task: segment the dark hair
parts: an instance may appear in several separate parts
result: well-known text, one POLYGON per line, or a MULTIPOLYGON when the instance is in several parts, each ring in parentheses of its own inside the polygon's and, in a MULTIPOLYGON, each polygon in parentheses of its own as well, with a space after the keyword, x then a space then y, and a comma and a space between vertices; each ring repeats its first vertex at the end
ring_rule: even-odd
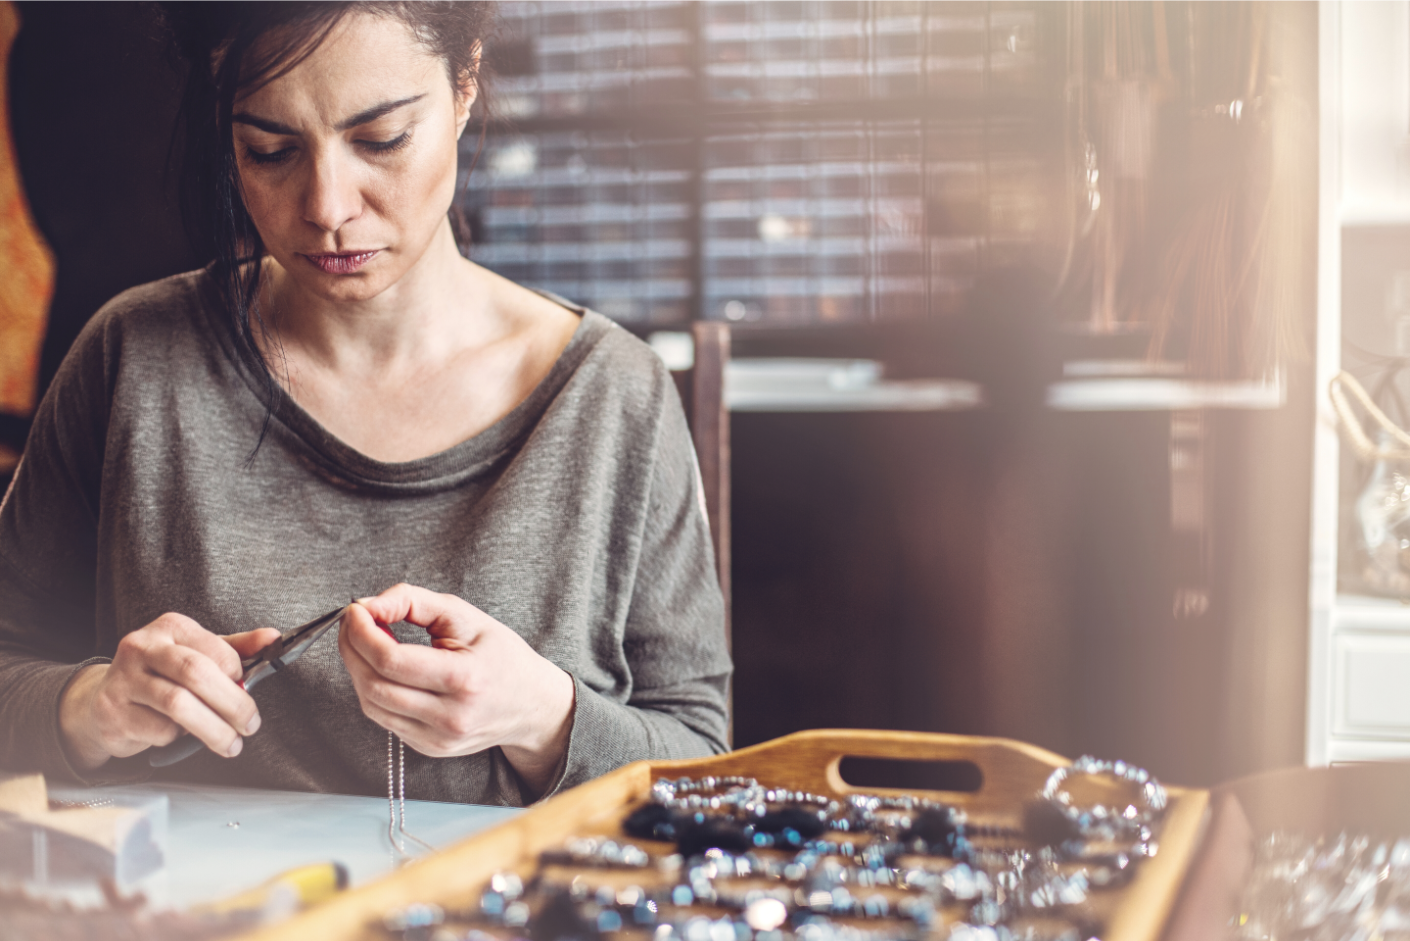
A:
MULTIPOLYGON (((483 92, 484 72, 478 54, 490 40, 495 14, 490 2, 180 2, 156 4, 174 58, 187 73, 174 144, 180 142, 180 185, 182 212, 188 235, 199 256, 212 258, 211 270, 232 323, 236 354, 272 394, 276 382, 256 343, 254 325, 264 323, 257 304, 263 243, 243 203, 239 189, 231 119, 235 99, 285 75, 312 54, 350 12, 386 16, 404 23, 426 48, 445 62, 449 81, 458 88, 473 80, 483 92)), ((259 441, 268 429, 269 413, 259 441)))

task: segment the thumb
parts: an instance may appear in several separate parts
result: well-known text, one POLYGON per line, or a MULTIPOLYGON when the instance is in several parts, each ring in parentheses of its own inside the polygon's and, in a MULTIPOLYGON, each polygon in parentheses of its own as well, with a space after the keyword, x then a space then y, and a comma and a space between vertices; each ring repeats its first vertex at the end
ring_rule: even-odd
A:
POLYGON ((222 636, 225 640, 243 660, 253 656, 266 646, 280 638, 281 634, 276 628, 260 628, 254 630, 222 636))
POLYGON ((449 621, 456 603, 465 604, 454 596, 439 594, 421 587, 405 584, 398 584, 373 597, 358 599, 357 603, 366 609, 379 624, 385 625, 403 621, 421 627, 430 629, 439 622, 449 621))
POLYGON ((374 609, 369 608, 368 602, 376 599, 354 600, 348 607, 340 632, 343 635, 360 630, 367 627, 373 627, 384 633, 393 640, 398 640, 388 624, 400 619, 388 620, 384 617, 377 614, 374 609))
POLYGON ((380 625, 403 621, 424 628, 433 639, 454 645, 458 643, 468 644, 482 631, 478 621, 487 617, 468 602, 458 596, 433 592, 424 588, 400 583, 374 597, 359 599, 358 604, 365 608, 380 625))

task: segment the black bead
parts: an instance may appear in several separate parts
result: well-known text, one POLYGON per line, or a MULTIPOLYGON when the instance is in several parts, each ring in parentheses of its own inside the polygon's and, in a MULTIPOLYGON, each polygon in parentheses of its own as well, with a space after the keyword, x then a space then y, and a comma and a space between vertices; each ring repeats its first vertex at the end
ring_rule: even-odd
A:
POLYGON ((1076 824, 1059 809, 1046 801, 1031 801, 1025 806, 1023 827, 1025 835, 1031 840, 1042 845, 1055 846, 1080 836, 1076 824))
POLYGON ((654 803, 648 803, 639 807, 627 816, 622 824, 623 831, 631 836, 641 839, 649 839, 665 841, 672 841, 676 840, 678 826, 676 815, 670 808, 654 803))
POLYGON ((922 841, 932 853, 951 853, 960 830, 951 811, 933 808, 923 809, 914 820, 911 827, 902 836, 902 841, 907 843, 917 840, 922 841))
POLYGON ((701 854, 710 849, 718 849, 731 853, 742 853, 751 848, 751 840, 743 828, 733 822, 708 818, 701 823, 689 822, 677 828, 677 851, 687 858, 701 854))
POLYGON ((583 917, 569 894, 563 890, 551 895, 528 926, 528 937, 534 941, 600 941, 601 935, 596 924, 583 917))
POLYGON ((797 832, 799 836, 806 840, 813 839, 822 835, 826 829, 826 825, 816 812, 794 807, 787 807, 768 813, 752 821, 756 831, 774 834, 782 833, 786 829, 791 829, 797 832))

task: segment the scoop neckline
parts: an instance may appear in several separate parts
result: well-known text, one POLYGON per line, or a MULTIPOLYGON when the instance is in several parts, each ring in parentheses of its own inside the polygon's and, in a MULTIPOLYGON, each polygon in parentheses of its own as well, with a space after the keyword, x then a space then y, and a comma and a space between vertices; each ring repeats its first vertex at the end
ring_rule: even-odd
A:
POLYGON ((336 436, 276 383, 267 387, 234 352, 230 323, 219 315, 219 294, 208 269, 204 269, 206 319, 216 323, 224 342, 220 344, 225 358, 258 401, 270 411, 270 417, 311 450, 325 469, 350 484, 395 489, 436 489, 438 485, 453 485, 495 461, 524 434, 614 322, 599 313, 547 291, 529 289, 580 316, 580 322, 549 371, 525 398, 489 427, 444 450, 405 462, 384 462, 368 456, 336 436))

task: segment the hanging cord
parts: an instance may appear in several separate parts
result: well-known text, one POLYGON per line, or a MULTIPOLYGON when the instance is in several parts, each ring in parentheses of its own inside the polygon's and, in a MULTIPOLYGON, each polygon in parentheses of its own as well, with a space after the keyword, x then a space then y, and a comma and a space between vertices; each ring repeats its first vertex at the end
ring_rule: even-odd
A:
POLYGON ((1390 419, 1376 404, 1360 383, 1347 372, 1341 371, 1329 382, 1329 395, 1350 446, 1364 463, 1385 460, 1410 460, 1410 434, 1390 419), (1372 441, 1352 407, 1348 393, 1361 407, 1376 426, 1401 445, 1400 447, 1384 447, 1372 441))
POLYGON ((434 852, 434 847, 407 831, 405 824, 405 766, 404 743, 392 731, 388 729, 387 750, 388 797, 389 813, 388 835, 393 848, 403 856, 408 855, 404 838, 412 841, 428 851, 434 852), (394 740, 395 742, 395 774, 394 771, 394 740))

